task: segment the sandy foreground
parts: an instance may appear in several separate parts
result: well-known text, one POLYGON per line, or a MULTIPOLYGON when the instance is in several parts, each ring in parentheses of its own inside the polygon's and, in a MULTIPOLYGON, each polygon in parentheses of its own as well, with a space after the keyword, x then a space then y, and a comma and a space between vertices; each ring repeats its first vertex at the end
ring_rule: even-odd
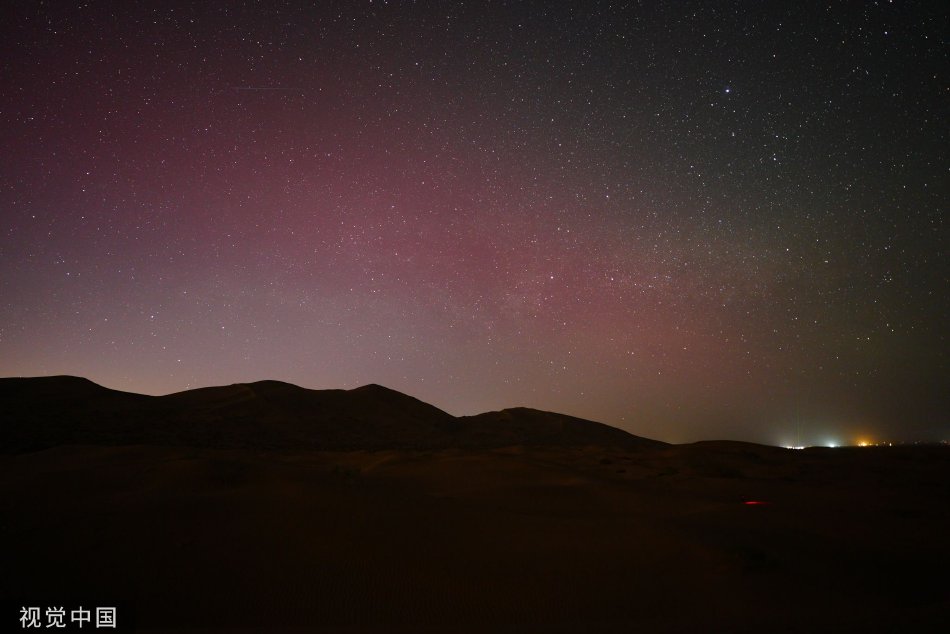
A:
POLYGON ((702 443, 638 451, 597 448, 505 448, 486 450, 308 452, 133 446, 66 446, 0 457, 0 537, 3 543, 0 594, 7 603, 89 600, 121 602, 123 624, 145 632, 879 632, 941 631, 950 615, 950 448, 943 446, 792 451, 737 443, 702 443))

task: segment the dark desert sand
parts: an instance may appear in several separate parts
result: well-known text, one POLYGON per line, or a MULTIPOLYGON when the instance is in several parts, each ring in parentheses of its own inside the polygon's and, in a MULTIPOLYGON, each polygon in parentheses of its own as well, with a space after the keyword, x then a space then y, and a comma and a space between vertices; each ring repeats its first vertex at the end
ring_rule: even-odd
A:
POLYGON ((270 382, 151 397, 118 393, 75 378, 0 380, 3 453, 0 457, 1 598, 6 601, 105 596, 132 607, 139 631, 264 632, 871 632, 944 631, 950 607, 950 448, 935 446, 794 451, 735 442, 669 446, 586 421, 527 409, 460 419, 378 385, 347 391, 316 392, 270 382))

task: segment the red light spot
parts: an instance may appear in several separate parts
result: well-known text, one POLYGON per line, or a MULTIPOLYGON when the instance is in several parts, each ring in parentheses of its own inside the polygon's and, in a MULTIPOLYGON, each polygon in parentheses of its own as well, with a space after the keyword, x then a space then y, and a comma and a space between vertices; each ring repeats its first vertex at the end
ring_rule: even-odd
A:
POLYGON ((744 502, 745 505, 767 505, 768 503, 764 501, 754 500, 749 500, 744 502))

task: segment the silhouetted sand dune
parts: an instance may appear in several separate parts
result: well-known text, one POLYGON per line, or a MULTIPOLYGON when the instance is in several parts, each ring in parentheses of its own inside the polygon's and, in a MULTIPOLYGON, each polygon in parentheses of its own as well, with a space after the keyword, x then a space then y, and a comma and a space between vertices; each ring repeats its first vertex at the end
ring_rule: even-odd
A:
POLYGON ((275 380, 198 389, 157 397, 111 391, 87 380, 73 377, 44 377, 30 379, 0 379, 1 415, 0 439, 4 451, 33 450, 65 443, 106 444, 160 444, 211 447, 250 447, 316 449, 491 447, 519 444, 529 446, 540 445, 607 444, 621 446, 661 445, 608 426, 567 416, 522 408, 457 418, 422 401, 375 384, 349 390, 309 390, 275 380))
POLYGON ((633 448, 660 447, 666 444, 660 442, 634 436, 611 426, 565 415, 524 408, 513 408, 495 412, 490 412, 459 419, 465 433, 460 435, 466 440, 466 444, 478 444, 483 437, 487 446, 528 444, 558 446, 581 445, 587 444, 633 448))
POLYGON ((950 609, 950 504, 950 447, 936 446, 795 451, 724 441, 675 446, 639 439, 606 426, 556 414, 517 409, 458 419, 409 397, 375 385, 353 390, 312 391, 273 381, 146 397, 115 392, 79 379, 0 380, 4 437, 21 443, 0 457, 0 567, 0 605, 68 602, 72 596, 120 601, 142 632, 548 632, 942 632, 950 609), (394 442, 400 428, 412 437, 394 442), (345 442, 364 446, 340 451, 345 442))

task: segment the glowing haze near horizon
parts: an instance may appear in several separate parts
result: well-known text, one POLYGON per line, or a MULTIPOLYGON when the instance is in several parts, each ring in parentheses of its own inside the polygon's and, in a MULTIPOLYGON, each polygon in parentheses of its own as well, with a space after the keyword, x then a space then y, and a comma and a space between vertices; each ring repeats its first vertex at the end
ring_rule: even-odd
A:
POLYGON ((946 10, 935 2, 677 2, 636 3, 315 3, 16 3, 4 9, 0 237, 0 375, 82 375, 111 388, 157 394, 204 386, 273 378, 316 389, 382 383, 459 415, 520 405, 583 416, 666 441, 727 438, 782 444, 946 438, 947 434, 947 271, 943 217, 947 202, 946 10))

